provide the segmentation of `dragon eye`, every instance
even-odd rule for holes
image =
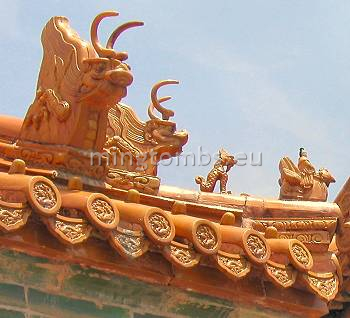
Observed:
[[[106,68],[106,67],[105,63],[98,63],[100,64],[96,64],[94,68],[95,71],[99,73],[103,72]]]

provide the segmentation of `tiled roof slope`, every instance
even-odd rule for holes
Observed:
[[[293,286],[297,288],[307,288],[325,301],[330,301],[336,296],[341,280],[341,276],[336,258],[330,254],[311,253],[307,246],[297,239],[291,238],[278,238],[278,230],[273,226],[268,226],[263,232],[239,225],[234,213],[222,211],[220,221],[210,220],[202,217],[194,216],[189,200],[179,197],[175,200],[144,195],[134,190],[115,192],[110,190],[108,195],[95,191],[83,190],[79,178],[71,178],[66,186],[42,176],[32,176],[25,174],[25,169],[19,161],[15,161],[7,172],[0,172],[0,228],[4,233],[18,231],[25,226],[32,214],[43,222],[52,235],[58,239],[61,243],[76,246],[89,243],[90,238],[108,242],[109,249],[128,259],[137,259],[151,250],[160,253],[174,266],[195,271],[198,265],[215,267],[232,280],[240,279],[255,271],[263,273],[266,278],[283,289]],[[287,206],[293,205],[295,213],[307,207],[314,207],[313,203],[283,202]],[[322,213],[335,216],[337,212],[336,206],[322,202]],[[250,198],[241,198],[245,203],[239,206],[237,198],[232,197],[234,208],[247,207]],[[227,203],[229,212],[229,199],[225,196],[210,196]],[[275,208],[264,202],[264,208]],[[322,257],[322,267],[316,260]],[[254,207],[260,206],[255,203]]]

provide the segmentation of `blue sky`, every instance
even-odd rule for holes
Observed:
[[[263,152],[263,164],[259,167],[234,167],[230,172],[229,188],[235,193],[246,193],[271,197],[278,196],[278,163],[280,158],[287,155],[296,161],[299,147],[303,146],[308,150],[310,158],[317,168],[328,167],[338,181],[330,187],[330,201],[334,198],[350,174],[348,159],[350,147],[350,89],[350,1],[182,1],[141,0],[115,1],[46,1],[0,0],[2,9],[0,13],[0,29],[1,43],[0,57],[2,80],[0,91],[0,112],[23,117],[33,98],[41,57],[40,32],[50,16],[59,15],[67,16],[73,26],[83,38],[88,39],[90,23],[97,13],[111,9],[120,12],[120,17],[107,21],[101,25],[100,36],[104,42],[113,28],[119,23],[129,20],[144,20],[145,26],[125,33],[119,40],[119,50],[127,50],[134,75],[134,82],[123,102],[133,106],[141,118],[146,121],[150,87],[160,79],[174,78],[180,81],[180,85],[162,89],[162,95],[172,94],[173,100],[166,104],[175,111],[175,119],[179,129],[187,129],[191,137],[184,151],[197,153],[198,145],[212,154],[223,146],[232,153],[243,152]],[[161,166],[159,172],[163,183],[188,188],[197,188],[193,178],[198,174],[206,175],[210,167],[178,167],[174,164],[167,167]]]

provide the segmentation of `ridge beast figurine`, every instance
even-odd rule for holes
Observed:
[[[198,176],[195,178],[195,182],[200,185],[200,190],[204,192],[213,192],[216,184],[219,180],[220,184],[220,193],[228,193],[226,187],[228,180],[228,171],[238,162],[234,158],[234,156],[230,155],[226,150],[222,149],[219,152],[219,159],[215,162],[214,166],[208,175],[206,180],[203,176]]]
[[[328,193],[328,188],[330,184],[335,182],[335,179],[327,169],[322,168],[317,171],[308,159],[307,153],[304,148],[300,148],[298,166],[295,165],[289,157],[285,157],[280,160],[279,167],[281,175],[279,182],[280,187],[281,185],[280,194],[280,199],[295,200],[322,201],[327,201]]]

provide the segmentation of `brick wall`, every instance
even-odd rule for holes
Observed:
[[[94,317],[109,318],[114,317],[146,318],[169,317],[211,317],[215,318],[226,317],[262,318],[281,317],[281,314],[257,307],[240,305],[220,299],[206,296],[189,291],[185,291],[172,287],[154,285],[99,271],[94,269],[47,260],[8,250],[0,250],[0,317],[12,318],[67,317],[82,317],[87,318]],[[289,318],[284,312],[283,317]]]

